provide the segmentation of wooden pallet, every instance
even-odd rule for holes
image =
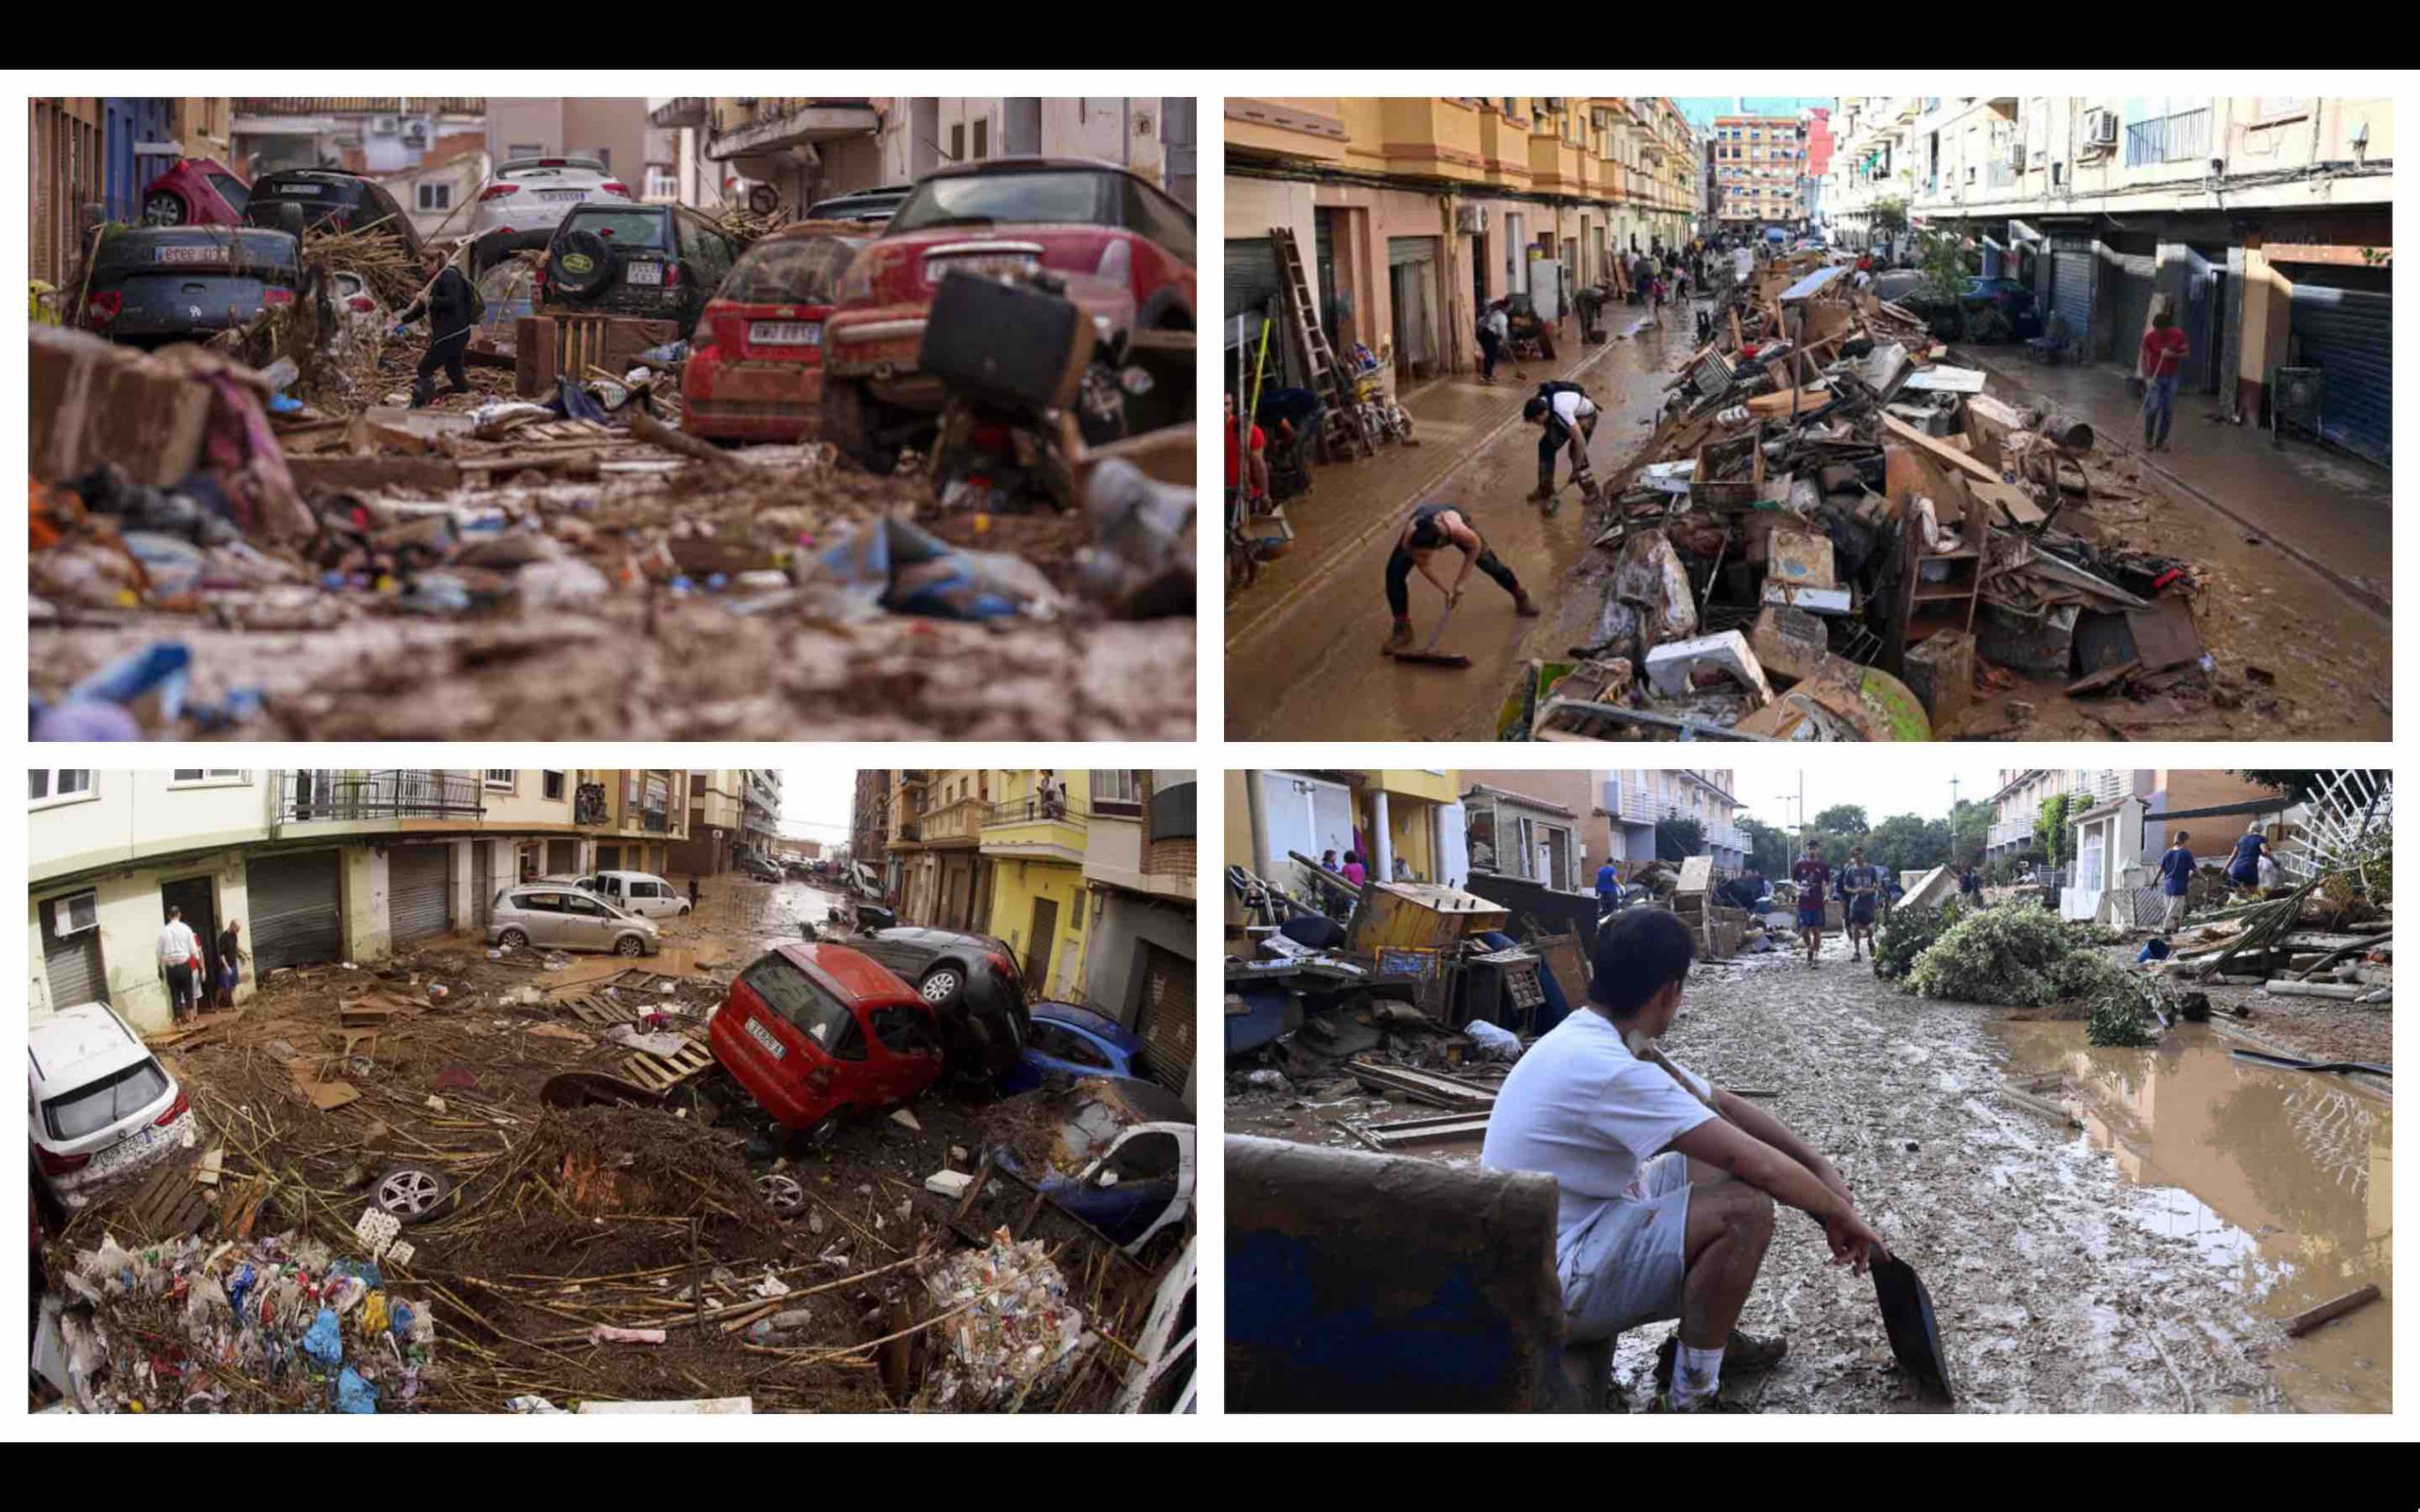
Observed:
[[[600,1026],[635,1022],[650,1011],[614,998],[583,993],[562,1001],[558,1005],[566,1007],[584,1023]]]
[[[712,1055],[704,1044],[693,1040],[668,1057],[643,1051],[632,1054],[623,1063],[623,1077],[650,1091],[660,1092],[700,1073],[712,1063]]]
[[[212,1194],[196,1185],[194,1162],[178,1159],[164,1165],[118,1204],[118,1217],[137,1235],[147,1240],[164,1240],[188,1235],[219,1217]]]

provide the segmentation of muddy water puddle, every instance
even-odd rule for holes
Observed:
[[[2229,1040],[2204,1029],[2184,1026],[2154,1049],[2110,1049],[2086,1045],[2082,1023],[2000,1022],[1984,1025],[2013,1077],[2055,1074],[2066,1079],[2062,1097],[2085,1122],[2080,1139],[2109,1154],[2127,1181],[2123,1217],[2148,1231],[2191,1244],[2204,1264],[2265,1316],[2281,1320],[2374,1281],[2383,1297],[2297,1339],[2283,1340],[2268,1356],[2280,1392],[2292,1408],[2316,1412],[2390,1411],[2392,1404],[2392,1102],[2331,1077],[2262,1069],[2231,1059]]]

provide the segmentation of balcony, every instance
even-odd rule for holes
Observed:
[[[1603,784],[1602,807],[1619,821],[1629,823],[1651,824],[1656,816],[1652,799],[1645,788],[1610,780]]]
[[[979,838],[983,853],[1045,857],[1080,863],[1084,860],[1090,815],[1080,800],[1072,799],[1046,808],[1039,798],[1028,796],[986,805]]]
[[[712,112],[711,100],[705,97],[675,97],[648,112],[649,124],[660,129],[697,128],[710,125]]]
[[[2124,163],[2129,167],[2196,160],[2208,156],[2211,111],[2205,108],[2128,125],[2126,132]]]
[[[976,844],[993,807],[979,798],[969,797],[925,812],[923,816],[924,838],[928,845],[970,846]]]
[[[278,770],[272,815],[273,823],[355,822],[417,818],[475,820],[483,814],[481,780],[475,773],[398,769],[362,772]]]
[[[748,118],[714,131],[708,139],[704,156],[717,162],[789,153],[823,143],[873,134],[880,129],[881,118],[869,98],[788,98],[759,105]]]
[[[652,809],[643,811],[641,816],[641,827],[648,832],[659,833],[668,833],[671,828],[669,810]]]
[[[921,820],[909,819],[895,823],[890,838],[890,845],[893,848],[922,847],[924,828]]]

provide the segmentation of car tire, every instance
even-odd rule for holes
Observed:
[[[966,988],[966,971],[955,963],[944,962],[925,973],[919,980],[918,990],[927,1005],[937,1010],[955,1005],[964,995]]]
[[[142,214],[142,223],[147,227],[172,227],[183,225],[187,218],[186,207],[182,198],[172,193],[161,192],[145,198]]]
[[[516,928],[507,928],[499,933],[499,945],[515,950],[526,948],[529,942],[526,933]]]
[[[374,1181],[370,1194],[373,1206],[396,1218],[400,1224],[409,1227],[432,1220],[447,1210],[456,1193],[451,1177],[430,1167],[406,1164],[387,1170]]]
[[[865,471],[887,477],[897,466],[897,447],[881,441],[877,432],[881,407],[867,391],[862,382],[825,378],[821,413],[822,438],[831,443],[840,455]]]
[[[791,1218],[804,1211],[806,1203],[805,1191],[796,1178],[781,1172],[766,1172],[754,1178],[757,1191],[768,1208],[779,1217]]]
[[[793,1152],[824,1152],[834,1143],[844,1123],[843,1110],[836,1109],[806,1128],[793,1133],[787,1143]]]
[[[556,238],[546,255],[548,289],[577,300],[599,294],[612,284],[617,264],[614,250],[603,238],[590,232],[574,230]]]
[[[645,954],[645,943],[642,936],[627,934],[616,938],[614,954],[624,958],[636,958]]]

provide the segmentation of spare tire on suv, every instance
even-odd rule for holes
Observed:
[[[548,287],[576,298],[596,295],[610,286],[616,271],[616,254],[604,238],[592,232],[574,229],[558,237],[547,251]]]

